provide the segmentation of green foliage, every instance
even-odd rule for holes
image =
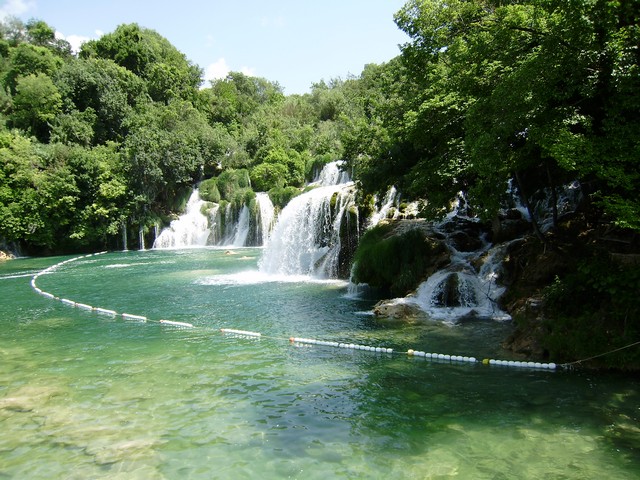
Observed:
[[[10,51],[9,67],[5,75],[5,85],[10,89],[12,93],[15,93],[19,77],[25,77],[29,75],[44,74],[52,77],[63,64],[62,60],[48,49],[40,46],[23,43]]]
[[[240,170],[227,170],[223,172],[217,177],[212,178],[202,181],[199,186],[200,197],[206,201],[221,204],[231,203],[234,208],[239,208],[243,205],[250,205],[255,198],[255,193],[251,188],[251,182],[247,170],[242,169]]]
[[[76,115],[75,119],[82,122],[85,126],[81,128],[94,130],[92,144],[100,144],[110,141],[122,141],[127,133],[125,122],[129,116],[133,114],[135,107],[145,102],[146,87],[142,80],[130,72],[109,60],[96,59],[80,60],[74,59],[65,64],[54,78],[63,100],[65,115]],[[82,114],[87,111],[95,113],[95,120],[90,112],[83,117],[79,117],[74,112]]]
[[[284,180],[286,185],[300,187],[304,184],[305,163],[301,155],[294,150],[285,151],[285,148],[278,147],[270,150],[266,156],[264,162],[271,165],[284,167],[284,169],[279,169],[284,172]]]
[[[635,342],[640,336],[640,325],[637,320],[638,293],[636,288],[640,283],[640,271],[635,267],[622,265],[607,259],[605,255],[584,260],[574,272],[556,280],[545,292],[547,303],[547,335],[542,339],[552,358],[562,361],[574,359],[585,359],[620,348]],[[640,354],[637,348],[618,352],[598,359],[596,364],[614,368],[640,367]]]
[[[203,181],[199,185],[199,193],[201,198],[206,201],[214,203],[220,203],[222,198],[219,190],[217,186],[217,178],[211,178]]]
[[[286,183],[286,179],[288,171],[286,166],[279,163],[262,163],[253,168],[250,175],[253,188],[259,191],[268,191],[275,188],[283,188]]]
[[[433,256],[442,252],[441,246],[428,240],[420,230],[414,229],[399,235],[393,235],[392,226],[383,224],[368,230],[361,239],[354,257],[353,280],[357,283],[367,283],[371,286],[388,292],[395,297],[403,296],[416,288],[425,278]]]
[[[82,112],[77,110],[73,110],[67,113],[61,113],[57,115],[51,127],[51,141],[55,143],[71,144],[75,144],[87,147],[92,146],[95,132],[94,128],[98,120],[98,116],[93,108],[89,107]]]
[[[112,60],[137,76],[147,80],[148,90],[153,100],[165,103],[173,99],[190,99],[195,97],[196,90],[200,83],[201,70],[189,62],[184,55],[180,52],[163,37],[154,31],[140,27],[136,24],[124,24],[117,27],[114,32],[104,35],[100,39],[86,42],[83,46],[79,55],[83,58],[100,58]]]
[[[285,207],[289,202],[293,198],[301,193],[300,189],[295,187],[289,186],[287,187],[277,187],[273,188],[268,191],[269,197],[273,204],[275,206],[281,209]]]
[[[62,104],[62,97],[50,77],[45,74],[31,74],[25,77],[20,77],[17,82],[15,95],[13,99],[13,111],[10,117],[11,122],[15,127],[20,128],[34,135],[43,142],[49,138],[49,125],[61,110]]]

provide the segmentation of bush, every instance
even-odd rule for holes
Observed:
[[[201,199],[219,204],[221,200],[234,201],[239,195],[245,195],[246,190],[251,190],[251,183],[248,171],[243,168],[238,170],[227,170],[223,172],[217,177],[212,178],[202,181],[199,186]]]
[[[546,334],[541,340],[553,360],[564,361],[587,358],[620,348],[635,342],[640,338],[640,321],[637,314],[638,296],[637,286],[640,285],[640,269],[623,266],[610,261],[607,255],[601,255],[597,257],[583,260],[574,271],[561,278],[556,278],[555,282],[545,290],[546,308]],[[611,368],[640,368],[640,351],[637,347],[619,351],[599,358],[594,364]]]
[[[258,191],[268,191],[274,188],[283,188],[286,182],[287,170],[286,166],[279,164],[263,163],[253,168],[250,175],[252,186]]]
[[[268,193],[273,205],[281,209],[285,207],[289,202],[293,198],[301,193],[299,189],[295,187],[291,187],[276,188],[270,189]]]
[[[354,257],[354,266],[353,275],[355,283],[366,283],[375,288],[379,288],[390,293],[394,296],[403,296],[414,290],[431,272],[435,256],[443,252],[444,248],[440,243],[430,240],[423,232],[417,229],[410,230],[400,235],[393,235],[393,226],[389,224],[374,227],[365,233],[359,244]]]
[[[201,182],[199,186],[199,190],[200,196],[203,200],[210,202],[216,203],[220,203],[221,199],[220,191],[217,186],[217,178],[211,178]]]

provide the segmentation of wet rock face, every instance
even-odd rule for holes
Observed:
[[[478,250],[482,247],[482,240],[478,236],[474,236],[464,231],[456,231],[449,235],[449,239],[455,249],[460,252],[472,252]]]
[[[478,221],[474,221],[464,217],[457,216],[439,226],[438,230],[443,233],[450,245],[457,251],[466,253],[480,250],[484,244],[484,239],[490,234],[489,230],[485,224]]]
[[[510,209],[505,211],[495,218],[492,224],[492,242],[497,243],[504,242],[523,237],[524,236],[532,231],[531,223],[525,219],[520,211],[516,209]]]

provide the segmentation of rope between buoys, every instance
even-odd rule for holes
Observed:
[[[583,359],[571,362],[560,364],[560,366],[565,367],[571,367],[575,365],[608,355],[629,348],[633,347],[640,344],[640,340],[631,344],[621,347],[599,354]]]

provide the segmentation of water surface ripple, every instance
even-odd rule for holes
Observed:
[[[498,344],[510,326],[493,322],[468,322],[455,327],[435,323],[397,326],[360,314],[372,308],[371,301],[347,299],[345,283],[261,278],[256,273],[261,249],[238,249],[233,256],[217,249],[112,253],[74,261],[37,278],[38,287],[55,295],[102,308],[194,324],[194,329],[175,328],[154,322],[140,323],[74,308],[36,294],[29,285],[31,275],[65,258],[21,259],[0,264],[0,478],[127,478],[156,479],[297,478],[500,479],[504,478],[635,479],[640,475],[639,381],[628,377],[575,372],[528,371],[470,364],[433,363],[422,358],[291,344],[285,339],[295,336],[467,355],[505,357]],[[220,327],[260,331],[267,338],[240,338],[219,333]]]

